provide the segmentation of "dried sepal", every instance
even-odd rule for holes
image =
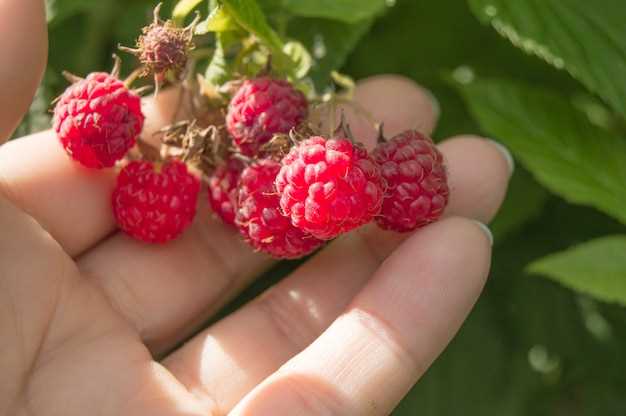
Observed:
[[[211,172],[216,166],[228,157],[229,149],[228,151],[229,144],[224,133],[223,128],[213,125],[204,128],[198,125],[198,121],[194,119],[190,121],[186,120],[171,125],[164,128],[157,133],[161,135],[161,140],[163,144],[161,153],[163,158],[177,158],[207,174]]]

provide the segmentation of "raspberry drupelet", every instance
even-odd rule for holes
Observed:
[[[242,161],[232,158],[225,163],[217,167],[208,177],[208,193],[209,203],[214,213],[225,223],[230,225],[234,225],[235,221],[238,191],[238,182],[244,166]]]

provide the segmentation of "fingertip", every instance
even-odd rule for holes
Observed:
[[[488,242],[490,247],[493,246],[494,241],[494,237],[492,232],[488,226],[480,221],[474,220],[475,225],[482,231]]]
[[[412,258],[416,255],[420,255],[426,245],[431,252],[428,257],[434,262],[448,258],[449,259],[456,258],[461,259],[461,263],[468,258],[481,258],[488,260],[490,256],[492,241],[491,231],[485,224],[479,221],[461,216],[454,215],[442,219],[423,228],[411,235],[396,251],[406,250],[404,254],[400,253],[398,257]],[[467,244],[471,241],[475,244]],[[456,253],[453,257],[450,253]]]
[[[406,115],[403,120],[397,120],[409,123],[414,123],[413,117],[418,113],[420,117],[424,117],[424,122],[430,121],[424,124],[424,132],[431,133],[440,114],[440,105],[438,101],[431,91],[421,86],[411,79],[407,77],[395,74],[382,74],[362,79],[357,83],[357,87],[355,93],[355,99],[360,102],[371,106],[382,107],[381,112],[390,110],[385,106],[381,106],[381,102],[385,99],[396,101],[402,101],[409,104],[407,110],[413,110],[406,113],[402,113],[399,115]],[[402,110],[404,108],[392,109],[395,110]],[[398,113],[393,110],[393,115]]]
[[[460,214],[466,217],[475,219],[484,223],[489,223],[500,207],[505,197],[512,170],[512,166],[510,160],[502,146],[489,139],[471,135],[462,135],[447,139],[438,145],[444,156],[448,173],[448,179],[450,190],[450,200],[445,214]]]
[[[365,110],[366,114],[360,114],[364,111],[356,111],[348,106],[344,107],[348,115],[352,130],[359,139],[369,147],[374,147],[378,134],[373,122],[380,122],[384,124],[384,132],[387,137],[391,137],[409,129],[416,129],[429,135],[433,132],[439,117],[440,107],[433,94],[410,79],[400,75],[386,74],[366,78],[359,81],[354,94],[354,100],[359,107]],[[371,116],[372,120],[368,120],[367,115]]]
[[[515,161],[511,153],[506,146],[499,142],[495,140],[491,139],[486,139],[492,143],[501,154],[507,163],[509,172],[509,176],[512,176],[515,170]]]
[[[443,316],[456,317],[451,320],[460,325],[466,314],[480,295],[489,274],[491,259],[491,242],[488,232],[474,220],[457,216],[453,216],[429,225],[410,236],[385,260],[369,283],[369,290],[364,290],[355,301],[365,305],[367,310],[385,310],[388,314],[387,321],[407,322],[400,332],[406,332],[425,320],[436,322]],[[447,339],[451,334],[447,329],[442,339]],[[389,304],[388,299],[395,299]]]

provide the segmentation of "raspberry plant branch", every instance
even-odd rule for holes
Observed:
[[[194,219],[200,186],[209,186],[208,201],[215,215],[231,227],[235,227],[252,248],[278,258],[292,259],[308,255],[329,240],[371,222],[398,232],[411,231],[438,219],[448,201],[447,180],[442,158],[430,139],[412,130],[381,144],[370,154],[351,131],[342,110],[339,126],[334,125],[337,104],[350,106],[377,127],[381,126],[368,111],[353,103],[354,81],[334,71],[331,77],[340,92],[316,93],[307,74],[312,66],[309,52],[298,42],[284,42],[268,24],[255,1],[219,0],[202,24],[198,13],[186,27],[182,23],[202,1],[180,1],[171,20],[161,18],[161,3],[155,7],[152,22],[142,28],[134,48],[120,46],[121,50],[137,56],[139,64],[124,81],[120,81],[121,59],[115,55],[112,73],[93,73],[84,78],[68,75],[72,84],[55,105],[54,126],[62,145],[71,157],[88,168],[101,169],[112,168],[126,157],[128,163],[121,168],[112,198],[113,213],[121,230],[146,243],[165,243],[180,236]],[[130,91],[130,85],[146,75],[154,78],[155,96],[163,84],[178,87],[178,109],[172,124],[155,133],[161,138],[160,150],[139,139],[144,120],[139,96],[149,85]],[[213,32],[214,44],[201,46],[209,54],[194,54],[198,33]],[[186,98],[191,109],[189,118],[175,122]],[[194,72],[203,62],[209,64],[206,76]],[[319,130],[328,125],[328,135]]]

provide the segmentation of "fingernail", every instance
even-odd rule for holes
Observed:
[[[488,139],[500,152],[503,156],[507,162],[509,168],[509,172],[511,176],[512,175],[515,169],[515,161],[507,147],[506,147],[502,144],[494,140]]]
[[[474,221],[485,234],[491,246],[493,246],[494,240],[493,234],[492,233],[488,226],[481,222],[476,220],[474,220]]]

